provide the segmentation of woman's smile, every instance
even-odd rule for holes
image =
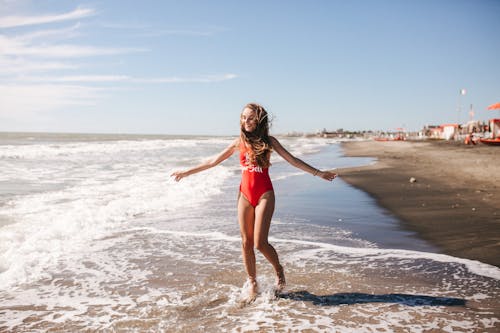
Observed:
[[[249,108],[245,108],[241,116],[241,121],[244,128],[246,132],[252,132],[256,129],[257,123],[257,116],[255,111]]]

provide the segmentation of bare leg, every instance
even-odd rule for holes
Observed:
[[[254,207],[250,204],[246,198],[240,193],[238,200],[238,217],[242,242],[242,248],[243,260],[250,284],[249,299],[255,298],[257,293],[256,272],[256,262],[254,248],[254,235],[255,213]]]
[[[264,193],[255,209],[254,241],[255,247],[261,252],[272,265],[276,272],[276,278],[277,289],[280,290],[284,289],[286,284],[283,268],[280,264],[278,255],[273,246],[269,244],[268,239],[269,230],[275,206],[275,197],[273,191]]]

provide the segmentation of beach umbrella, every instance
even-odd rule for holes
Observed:
[[[499,114],[500,112],[500,102],[495,103],[493,104],[488,106],[487,109],[488,110],[499,110]]]
[[[495,103],[487,107],[487,110],[498,110],[496,109],[500,110],[500,102],[496,103]]]

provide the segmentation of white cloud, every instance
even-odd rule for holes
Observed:
[[[0,55],[13,56],[30,56],[61,58],[87,57],[92,56],[111,55],[135,52],[143,52],[148,50],[136,48],[106,48],[90,46],[82,46],[69,44],[55,45],[33,45],[19,39],[0,35]]]
[[[34,121],[38,114],[75,107],[85,107],[97,105],[119,89],[128,88],[145,84],[208,83],[231,80],[238,77],[233,73],[192,76],[136,77],[120,74],[88,74],[88,67],[80,60],[85,58],[150,51],[139,48],[100,47],[91,45],[81,45],[76,37],[81,36],[81,24],[77,23],[67,27],[46,29],[41,29],[36,25],[80,19],[96,14],[95,10],[80,7],[72,11],[60,14],[0,17],[0,48],[0,118],[5,119]],[[157,32],[161,35],[178,35],[207,36],[213,33],[200,30],[163,30]],[[20,33],[4,28],[11,28],[28,26],[28,32]],[[138,27],[144,31],[146,27]]]
[[[79,7],[72,11],[61,14],[51,14],[32,16],[10,16],[0,17],[0,28],[11,28],[15,27],[31,25],[44,24],[78,19],[93,15],[95,14],[95,9]]]
[[[39,84],[25,84],[21,85],[13,84],[0,84],[0,116],[12,119],[23,119],[37,113],[55,110],[70,106],[84,106],[95,105],[102,96],[102,89],[87,86],[73,85]]]
[[[211,36],[215,34],[215,31],[203,30],[198,30],[176,29],[172,29],[170,30],[152,30],[150,31],[137,34],[137,36],[148,37],[153,37],[170,36],[168,35],[175,36],[181,36],[202,37],[206,37]]]
[[[7,77],[13,79],[12,75],[25,75],[29,73],[38,72],[48,72],[56,70],[62,70],[77,69],[79,66],[70,63],[57,61],[43,61],[37,60],[35,61],[27,59],[16,57],[5,57],[0,54],[0,80],[3,77]]]
[[[15,39],[22,41],[27,42],[39,39],[43,39],[43,42],[46,42],[48,38],[55,39],[68,39],[75,38],[81,34],[77,32],[81,26],[81,23],[77,23],[72,26],[58,29],[54,29],[40,30],[16,36]]]
[[[127,48],[129,49],[117,48],[103,48],[91,46],[63,45],[55,45],[51,46],[18,46],[7,51],[3,54],[10,55],[33,56],[60,58],[89,57],[93,56],[112,55],[135,52],[148,51],[144,49],[135,49]]]
[[[138,78],[133,80],[139,83],[208,83],[225,81],[233,79],[237,77],[237,75],[229,73],[229,74],[214,75],[210,75],[194,77],[175,77],[153,78]]]
[[[29,76],[21,77],[20,76],[19,81],[38,82],[45,82],[72,83],[76,82],[85,83],[96,83],[117,82],[121,82],[130,81],[130,77],[125,75],[75,75],[71,76],[47,77],[40,76],[38,77]]]
[[[196,27],[186,28],[159,29],[147,24],[141,24],[126,22],[128,23],[117,23],[107,22],[101,24],[102,27],[108,29],[128,30],[131,35],[138,37],[151,37],[174,36],[199,37],[207,37],[212,36],[227,30],[226,28],[214,26],[203,27],[201,28]]]
[[[137,78],[124,75],[79,75],[51,77],[49,76],[22,76],[17,79],[17,81],[24,82],[41,83],[39,82],[50,83],[103,83],[116,82],[136,84],[158,84],[181,83],[209,83],[226,81],[238,77],[234,74],[223,74],[219,75],[211,75],[192,77],[169,77],[147,78]]]

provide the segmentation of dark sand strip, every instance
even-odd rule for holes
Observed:
[[[347,156],[370,156],[379,159],[375,165],[336,170],[341,178],[350,184],[365,191],[374,197],[380,205],[386,208],[402,221],[403,228],[414,231],[424,239],[437,246],[444,253],[454,256],[476,260],[500,267],[500,147],[492,147],[481,145],[470,147],[460,143],[428,141],[424,142],[388,142],[365,141],[361,142],[345,142],[342,146]],[[410,182],[411,177],[416,178],[416,182]]]

